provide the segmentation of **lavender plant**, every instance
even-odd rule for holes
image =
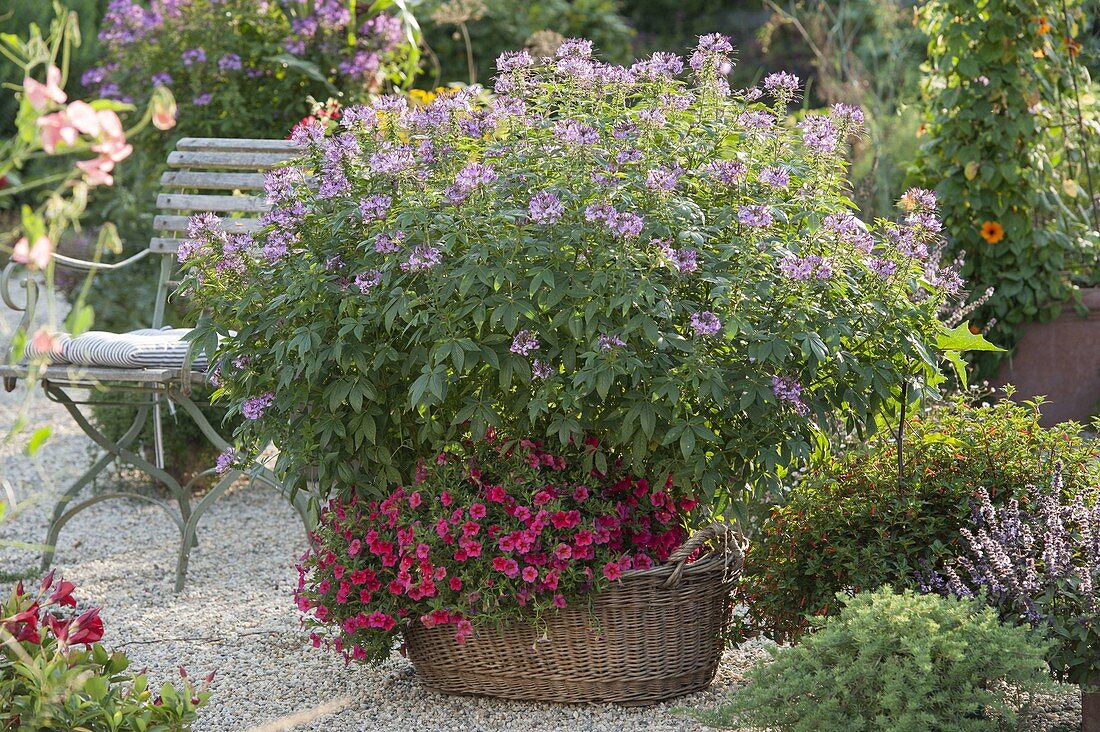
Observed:
[[[1058,463],[1051,481],[1038,491],[1033,488],[1021,498],[1012,498],[1006,505],[994,506],[987,488],[980,488],[970,527],[961,531],[965,549],[955,563],[922,578],[922,589],[965,598],[980,596],[1000,611],[1002,617],[1045,629],[1056,642],[1048,656],[1052,671],[1061,678],[1080,685],[1095,679],[1100,669],[1096,648],[1100,646],[1100,501],[1100,484],[1067,495],[1062,478],[1062,466]]]
[[[787,108],[800,91],[793,74],[771,74],[761,87],[732,91],[723,75],[732,49],[726,37],[704,35],[689,59],[662,52],[623,68],[598,62],[588,41],[567,40],[552,58],[537,59],[522,51],[500,56],[493,100],[481,104],[474,90],[445,94],[421,108],[395,96],[346,110],[335,135],[313,125],[297,129],[304,156],[268,177],[267,192],[275,207],[257,238],[220,233],[212,216],[195,219],[181,257],[196,302],[211,313],[193,336],[219,363],[220,395],[246,419],[238,434],[244,455],[272,439],[281,449],[278,470],[291,479],[315,465],[323,487],[385,496],[386,483],[411,481],[417,461],[457,440],[498,427],[517,437],[560,441],[599,440],[591,462],[600,470],[619,457],[640,474],[669,476],[677,485],[727,502],[775,486],[787,465],[809,456],[822,431],[866,425],[908,378],[925,390],[938,377],[936,344],[962,348],[967,338],[945,337],[935,312],[961,282],[931,257],[939,232],[934,195],[914,188],[901,199],[902,221],[864,223],[851,210],[842,155],[846,139],[860,131],[861,111],[846,106],[787,125]]]

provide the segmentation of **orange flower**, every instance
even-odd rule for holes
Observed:
[[[1051,26],[1048,22],[1045,16],[1040,16],[1042,17],[1032,19],[1039,24],[1038,31],[1039,34],[1044,35],[1050,32]]]
[[[1002,240],[1005,234],[1003,226],[999,223],[994,221],[985,221],[982,226],[980,234],[985,241],[989,244],[994,244]]]

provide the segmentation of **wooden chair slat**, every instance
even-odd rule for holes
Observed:
[[[175,149],[182,151],[210,151],[233,152],[284,152],[295,154],[301,150],[300,146],[289,140],[251,139],[186,137],[179,140]]]
[[[247,170],[268,169],[285,162],[292,156],[286,152],[202,152],[174,151],[169,154],[167,162],[169,167],[182,168],[202,168],[236,170]]]
[[[241,190],[264,190],[264,175],[259,173],[200,172],[184,171],[167,171],[161,177],[160,182],[161,188],[180,189],[209,190],[222,190],[226,191]]]
[[[257,232],[263,226],[257,218],[234,218],[232,219],[222,219],[218,227],[219,230],[231,233]],[[158,231],[185,232],[188,227],[188,223],[191,217],[182,215],[157,215],[154,219],[153,228]]]
[[[156,204],[158,208],[186,211],[237,212],[266,212],[272,207],[263,197],[239,195],[168,194],[163,193],[158,195]]]
[[[184,238],[162,237],[154,237],[150,239],[149,249],[156,253],[168,254],[169,253],[178,253],[179,247],[186,239]]]

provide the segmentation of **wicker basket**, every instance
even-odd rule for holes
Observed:
[[[453,627],[425,628],[417,622],[404,632],[408,656],[426,687],[447,693],[484,695],[519,700],[561,702],[614,702],[631,705],[651,704],[707,687],[713,678],[721,656],[730,613],[730,590],[742,567],[745,544],[739,533],[727,524],[715,524],[689,538],[664,565],[652,569],[624,572],[621,582],[593,597],[592,607],[567,608],[543,619],[543,624],[515,622],[502,629],[482,627],[463,645],[455,641]],[[714,549],[691,564],[685,561],[696,549],[714,539]]]

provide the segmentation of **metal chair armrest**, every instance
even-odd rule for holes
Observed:
[[[17,348],[21,335],[24,341],[34,320],[38,297],[39,285],[28,268],[16,262],[9,262],[0,273],[0,300],[11,310],[23,313],[9,343],[3,348],[4,362],[9,365],[22,357],[22,347]],[[14,295],[13,290],[14,286],[21,286],[25,291],[21,304]],[[22,276],[16,276],[21,272]]]
[[[151,253],[151,249],[144,249],[121,261],[113,263],[106,263],[79,259],[59,254],[55,252],[52,255],[53,260],[60,266],[80,271],[104,270],[109,271],[124,268],[145,258]]]

